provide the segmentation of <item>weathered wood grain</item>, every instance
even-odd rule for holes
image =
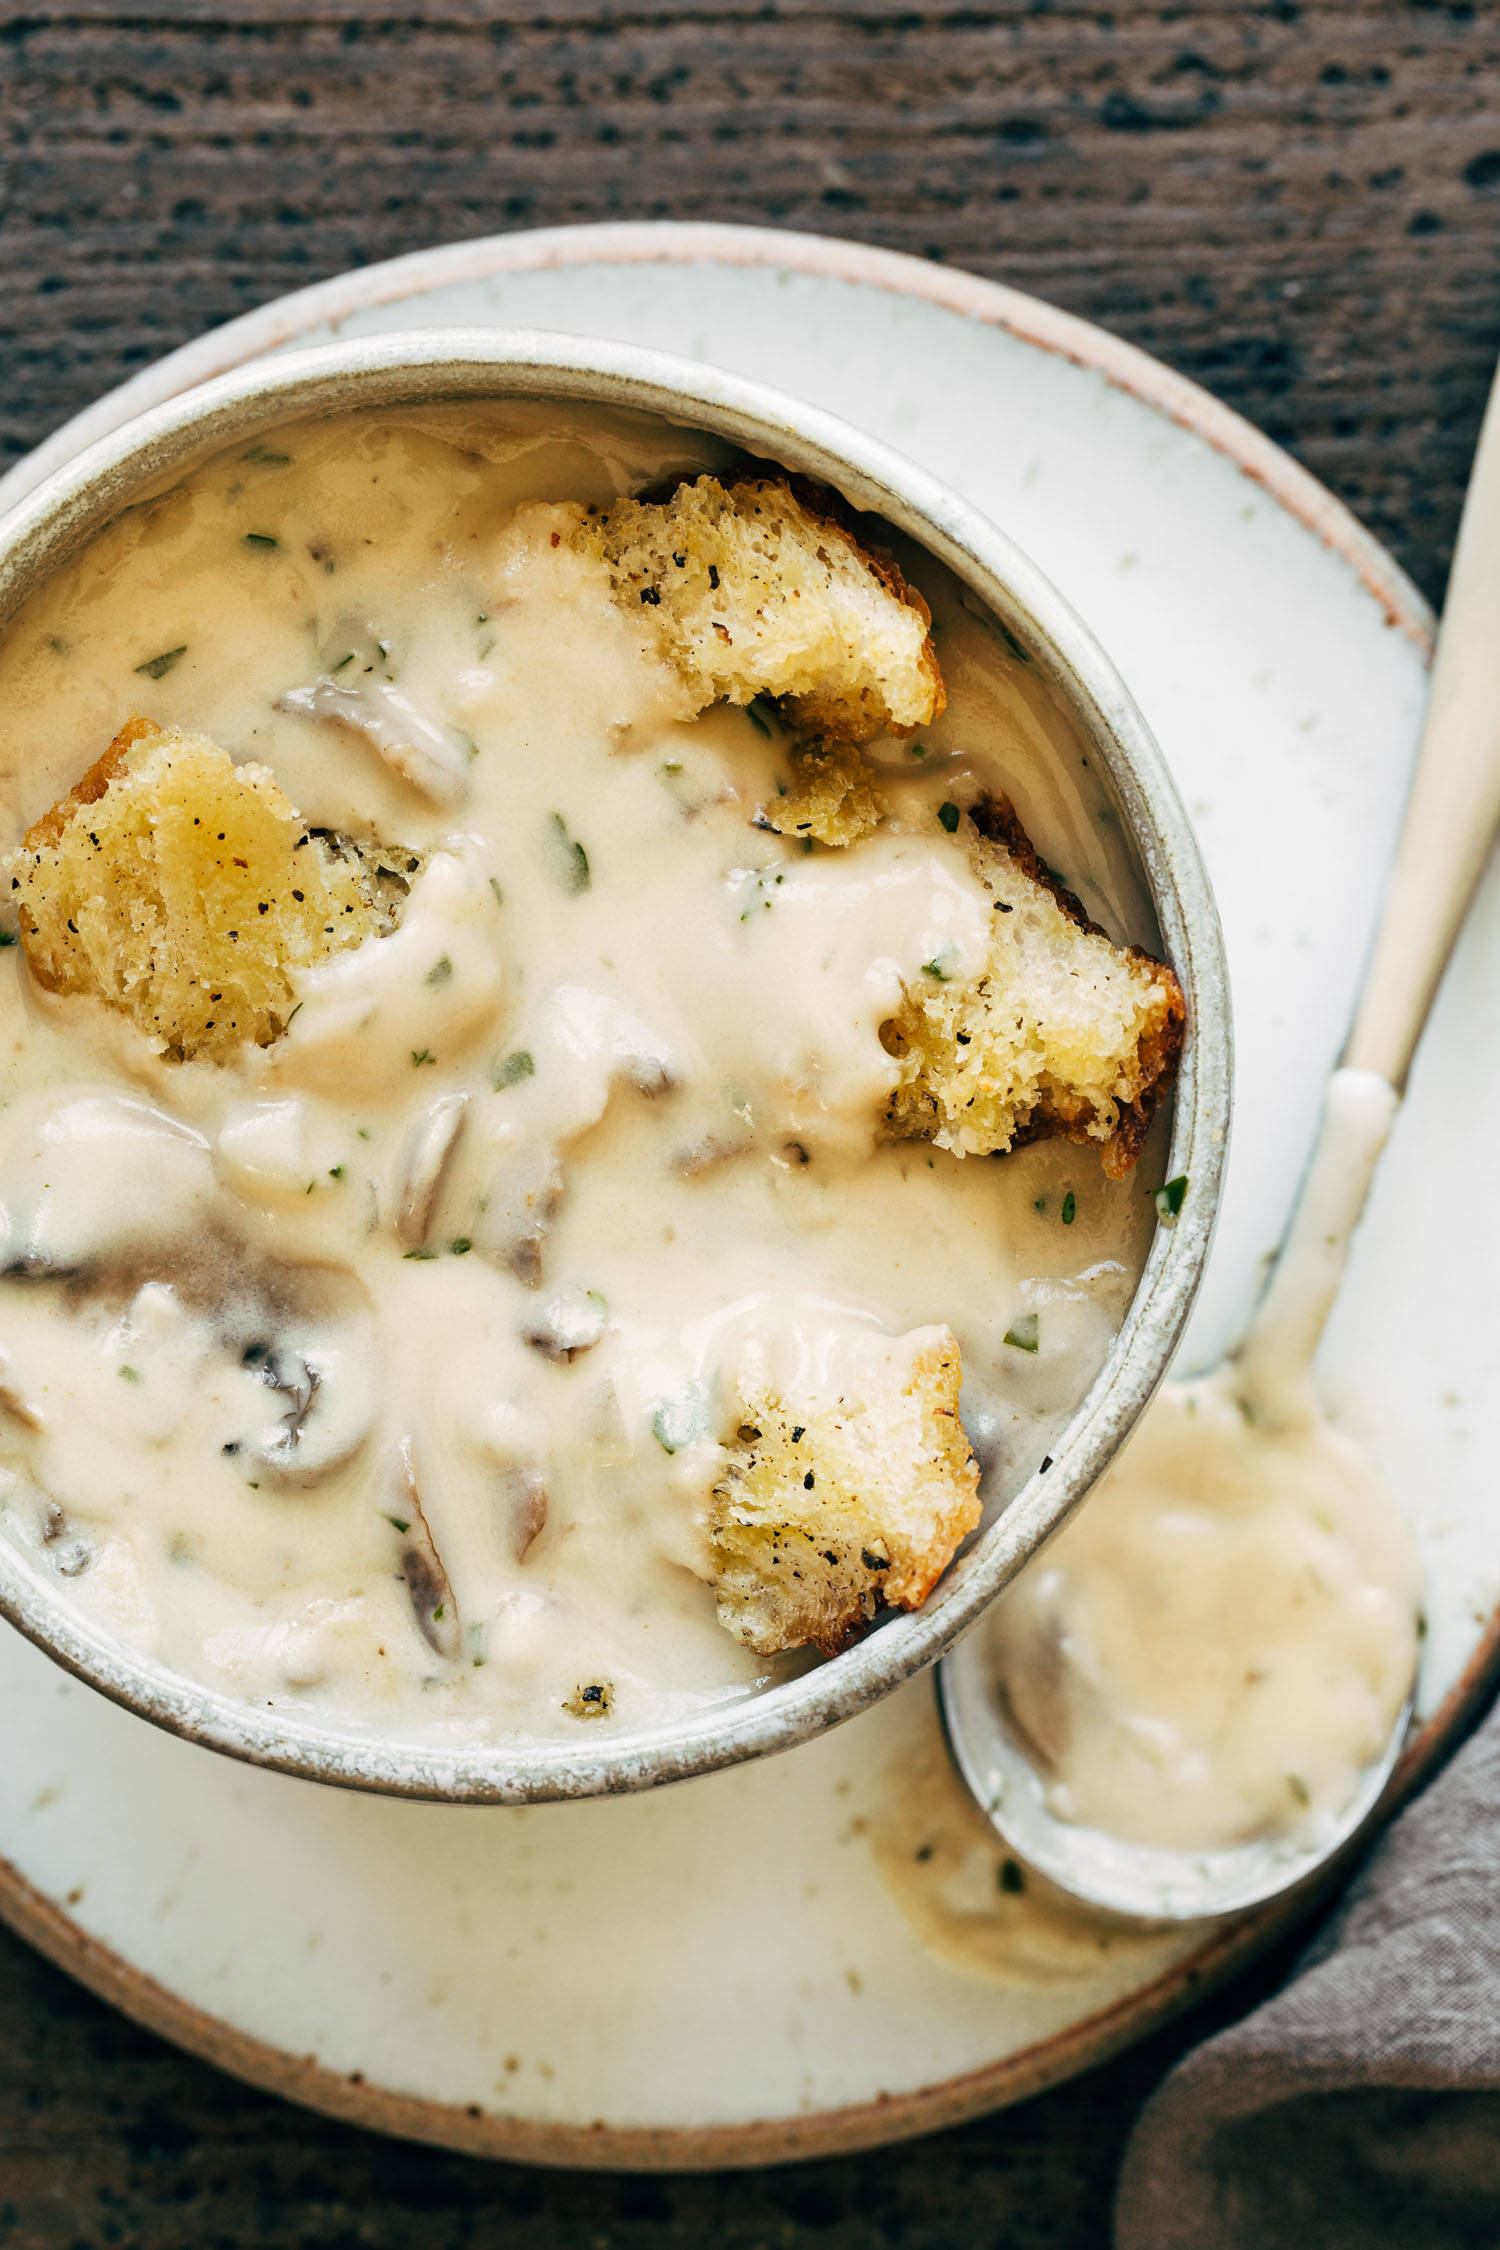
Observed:
[[[611,216],[697,216],[812,228],[882,242],[1005,278],[1113,326],[1201,380],[1269,429],[1360,511],[1432,592],[1440,591],[1461,482],[1500,325],[1500,13],[1492,0],[1184,0],[910,7],[865,0],[623,5],[557,0],[533,10],[464,0],[372,16],[351,0],[300,10],[188,0],[126,12],[81,0],[72,8],[0,13],[0,266],[5,278],[1,443],[15,453],[124,373],[206,326],[320,275],[447,237]]]
[[[1025,287],[1114,328],[1196,377],[1269,430],[1355,507],[1435,596],[1440,594],[1473,436],[1500,335],[1500,4],[1486,0],[1053,0],[921,6],[894,0],[549,0],[535,7],[443,0],[404,10],[333,0],[306,6],[76,3],[0,13],[0,449],[14,456],[122,376],[207,326],[320,276],[439,240],[604,217],[713,217],[843,234],[947,260]],[[883,2157],[707,2180],[614,2180],[525,2173],[373,2142],[240,2089],[133,2030],[0,1932],[0,2250],[500,2250],[787,2250],[1099,2250],[1115,2161],[1136,2105],[1186,2035],[1181,2032],[1025,2109]]]
[[[1105,2250],[1114,2171],[1134,2112],[1189,2036],[1172,2031],[1086,2079],[1001,2116],[874,2156],[787,2166],[770,2172],[669,2177],[549,2174],[369,2138],[241,2087],[174,2052],[103,2007],[0,1930],[0,2250],[457,2250],[839,2250]],[[1268,1988],[1280,1963],[1255,1971],[1256,1989]]]

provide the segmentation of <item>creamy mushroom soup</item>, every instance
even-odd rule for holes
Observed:
[[[258,1703],[446,1743],[651,1725],[746,1693],[807,1656],[759,1657],[718,1624],[705,1524],[744,1370],[768,1368],[812,1402],[874,1395],[938,1329],[962,1348],[962,1419],[992,1512],[1041,1464],[1098,1371],[1133,1293],[1155,1223],[1159,1165],[1108,1179],[1093,1149],[1045,1140],[996,1161],[881,1137],[896,1070],[880,1028],[923,974],[959,975],[984,944],[991,904],[950,834],[949,813],[987,788],[1008,791],[1037,847],[1117,940],[1154,941],[1146,892],[1103,785],[1023,653],[920,554],[902,560],[931,604],[949,706],[929,729],[867,748],[890,810],[878,832],[837,853],[756,825],[788,775],[788,738],[771,710],[720,705],[686,720],[679,680],[609,590],[603,567],[558,535],[563,502],[604,503],[723,460],[712,441],[640,419],[518,406],[363,414],[297,425],[217,456],[98,534],[10,623],[0,654],[0,796],[10,843],[70,788],[132,714],[195,731],[271,772],[307,824],[389,840],[416,868],[396,927],[302,973],[285,1035],[222,1059],[176,1060],[99,999],[41,991],[14,943],[0,958],[0,1029],[7,1065],[0,1121],[0,1501],[4,1527],[99,1620],[185,1674]]]

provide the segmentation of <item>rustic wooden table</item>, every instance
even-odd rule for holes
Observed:
[[[37,5],[0,7],[0,451],[15,456],[121,377],[207,326],[317,277],[425,244],[492,231],[614,217],[710,217],[852,235],[1002,277],[1114,328],[1206,384],[1283,442],[1354,507],[1438,600],[1500,324],[1500,0],[865,0],[444,0],[373,14],[357,0],[155,0],[151,7]],[[1116,2158],[1141,2100],[1204,2018],[1025,2108],[886,2155],[747,2175],[664,2180],[530,2174],[368,2139],[240,2088],[119,2020],[0,1932],[0,2250],[407,2250],[781,2249],[818,2241],[835,2250],[1078,2250],[1105,2243]]]

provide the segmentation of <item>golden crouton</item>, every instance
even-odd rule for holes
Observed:
[[[796,746],[790,754],[791,784],[786,794],[769,801],[759,816],[761,825],[791,838],[809,838],[834,848],[854,844],[878,827],[885,806],[857,749],[827,742]]]
[[[418,860],[309,830],[266,768],[234,763],[208,738],[134,718],[69,794],[39,819],[4,863],[28,967],[40,986],[54,992],[92,995],[125,1014],[174,1060],[201,1055],[222,1059],[247,1039],[266,1046],[283,1032],[295,1002],[290,975],[389,927]]]
[[[708,474],[683,485],[662,503],[621,499],[580,525],[578,544],[607,563],[616,600],[648,624],[700,710],[716,700],[745,705],[762,695],[779,699],[789,724],[802,733],[856,743],[929,724],[943,708],[944,688],[931,638],[929,609],[891,562],[870,552],[846,524],[834,496],[802,480],[752,473],[725,484]]]
[[[1105,1172],[1119,1178],[1135,1163],[1181,1047],[1186,1016],[1181,988],[1172,970],[1139,949],[1117,947],[1040,861],[1007,800],[987,798],[971,811],[968,831],[973,862],[994,903],[988,964],[976,980],[948,985],[931,976],[909,990],[899,1014],[882,1028],[882,1041],[903,1067],[887,1121],[896,1138],[925,1138],[958,1154],[994,1154],[1052,1135],[1099,1147]]]
[[[920,1332],[907,1368],[894,1367],[874,1396],[803,1409],[764,1385],[742,1392],[739,1436],[713,1499],[709,1536],[717,1566],[718,1620],[735,1638],[763,1655],[808,1644],[829,1656],[852,1642],[881,1608],[910,1610],[920,1606],[964,1537],[979,1523],[978,1472],[957,1412],[962,1364],[952,1332],[939,1328]]]

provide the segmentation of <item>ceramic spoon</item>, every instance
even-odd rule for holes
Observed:
[[[1424,1024],[1500,823],[1500,383],[1498,376],[1485,418],[1460,528],[1413,782],[1385,903],[1347,1046],[1329,1085],[1311,1162],[1271,1277],[1237,1352],[1208,1382],[1229,1385],[1249,1424],[1299,1426],[1317,1438],[1325,1431],[1313,1394],[1310,1371]],[[1092,1905],[1156,1921],[1188,1920],[1244,1910],[1308,1880],[1351,1843],[1380,1807],[1410,1721],[1410,1694],[1381,1757],[1367,1768],[1351,1801],[1322,1821],[1314,1835],[1272,1836],[1217,1851],[1184,1852],[1124,1840],[1054,1814],[1036,1761],[996,1693],[990,1638],[983,1624],[943,1661],[939,1695],[951,1750],[962,1777],[1011,1849],[1054,1883]],[[1147,1413],[1171,1410],[1170,1396]]]

